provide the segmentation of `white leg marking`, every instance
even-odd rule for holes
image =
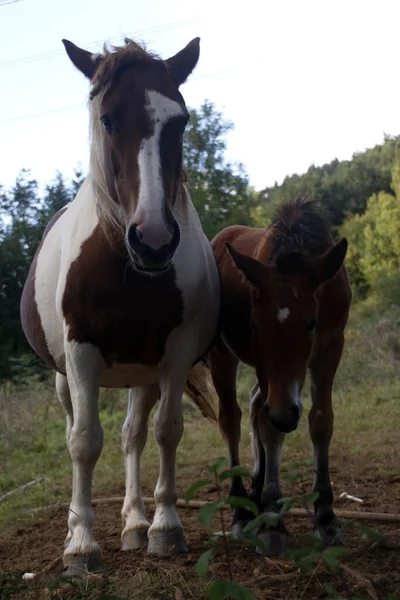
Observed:
[[[183,433],[182,398],[186,381],[195,355],[193,347],[197,342],[196,336],[193,335],[193,329],[189,329],[180,339],[175,341],[179,343],[174,354],[175,357],[170,371],[160,381],[161,398],[159,406],[154,418],[154,434],[159,447],[160,457],[160,472],[154,495],[156,507],[153,523],[149,530],[149,550],[158,554],[172,554],[188,550],[187,549],[183,534],[182,526],[176,511],[176,502],[178,495],[175,479],[175,472],[176,452]],[[181,355],[183,347],[185,354]]]
[[[148,426],[148,418],[151,410],[159,397],[159,388],[157,384],[152,386],[136,388],[129,391],[128,410],[122,433],[122,443],[125,456],[126,490],[122,513],[124,528],[122,532],[122,543],[124,549],[135,549],[142,546],[147,534],[150,525],[146,518],[145,507],[142,500],[140,482],[140,459],[147,440]]]
[[[298,382],[295,382],[292,386],[291,394],[293,399],[294,404],[296,404],[299,410],[299,419],[301,416],[303,411],[303,407],[301,397],[301,391],[300,386]]]
[[[289,308],[285,307],[286,308],[279,308],[278,306],[278,311],[277,318],[280,323],[283,323],[289,317],[290,313],[290,312]]]
[[[70,542],[64,553],[64,565],[74,565],[95,563],[99,561],[101,552],[99,547],[93,536],[94,513],[91,505],[92,495],[92,480],[94,468],[101,452],[103,441],[103,434],[99,419],[98,408],[99,383],[100,373],[104,365],[98,350],[89,344],[79,344],[75,342],[66,342],[66,355],[67,377],[72,401],[74,422],[69,435],[69,448],[73,465],[73,486],[68,523],[71,536]]]
[[[285,438],[285,434],[276,430],[266,417],[264,409],[259,412],[259,431],[261,440],[264,447],[266,458],[266,469],[263,495],[265,496],[268,503],[272,502],[281,497],[280,480],[279,476],[281,447]]]
[[[73,410],[71,398],[67,378],[63,375],[59,373],[56,373],[56,390],[57,396],[60,402],[63,406],[66,412],[66,440],[68,449],[70,449],[70,438],[71,430],[73,426]],[[71,530],[68,530],[68,533],[63,546],[67,547],[72,536]]]

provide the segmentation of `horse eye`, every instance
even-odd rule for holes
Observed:
[[[316,320],[314,319],[310,321],[307,327],[308,331],[311,332],[315,330],[316,326]]]
[[[108,115],[103,115],[100,119],[103,124],[104,127],[107,132],[107,133],[111,133],[113,130],[113,125],[111,117]]]

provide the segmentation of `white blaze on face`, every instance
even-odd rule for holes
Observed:
[[[289,308],[285,307],[286,308],[279,308],[278,306],[278,309],[277,318],[280,323],[282,323],[289,317],[290,313],[290,312]]]
[[[159,224],[164,228],[163,211],[164,187],[160,151],[160,140],[163,127],[172,118],[185,115],[184,108],[178,103],[154,90],[146,91],[146,108],[153,127],[153,135],[149,138],[144,139],[141,144],[138,156],[139,178],[139,193],[137,207],[135,214],[135,222],[151,221],[156,228]]]

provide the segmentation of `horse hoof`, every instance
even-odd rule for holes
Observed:
[[[248,524],[241,521],[237,521],[232,524],[232,533],[234,536],[238,536],[242,534],[243,528]]]
[[[185,539],[182,528],[177,528],[172,530],[159,530],[149,532],[148,553],[155,554],[161,556],[169,556],[181,553],[184,553],[188,552],[188,548]]]
[[[121,536],[122,550],[124,551],[141,549],[146,547],[148,543],[147,529],[133,529],[123,532]]]
[[[342,534],[340,528],[334,525],[326,527],[318,526],[314,529],[314,535],[322,539],[325,546],[344,546],[344,542]]]
[[[263,544],[265,548],[258,546],[256,548],[256,552],[259,554],[269,556],[280,556],[284,554],[286,550],[287,544],[287,533],[283,531],[272,531],[269,530],[258,533],[257,537]]]
[[[83,577],[92,572],[99,571],[101,568],[101,552],[100,548],[96,543],[97,548],[91,550],[89,554],[73,553],[66,553],[63,557],[64,570],[62,573],[62,577]]]

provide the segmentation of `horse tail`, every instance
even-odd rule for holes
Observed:
[[[218,396],[212,382],[211,373],[206,361],[203,360],[195,365],[191,370],[185,386],[185,392],[198,407],[204,416],[210,420],[217,422],[218,420],[217,411],[216,407],[218,406]]]

